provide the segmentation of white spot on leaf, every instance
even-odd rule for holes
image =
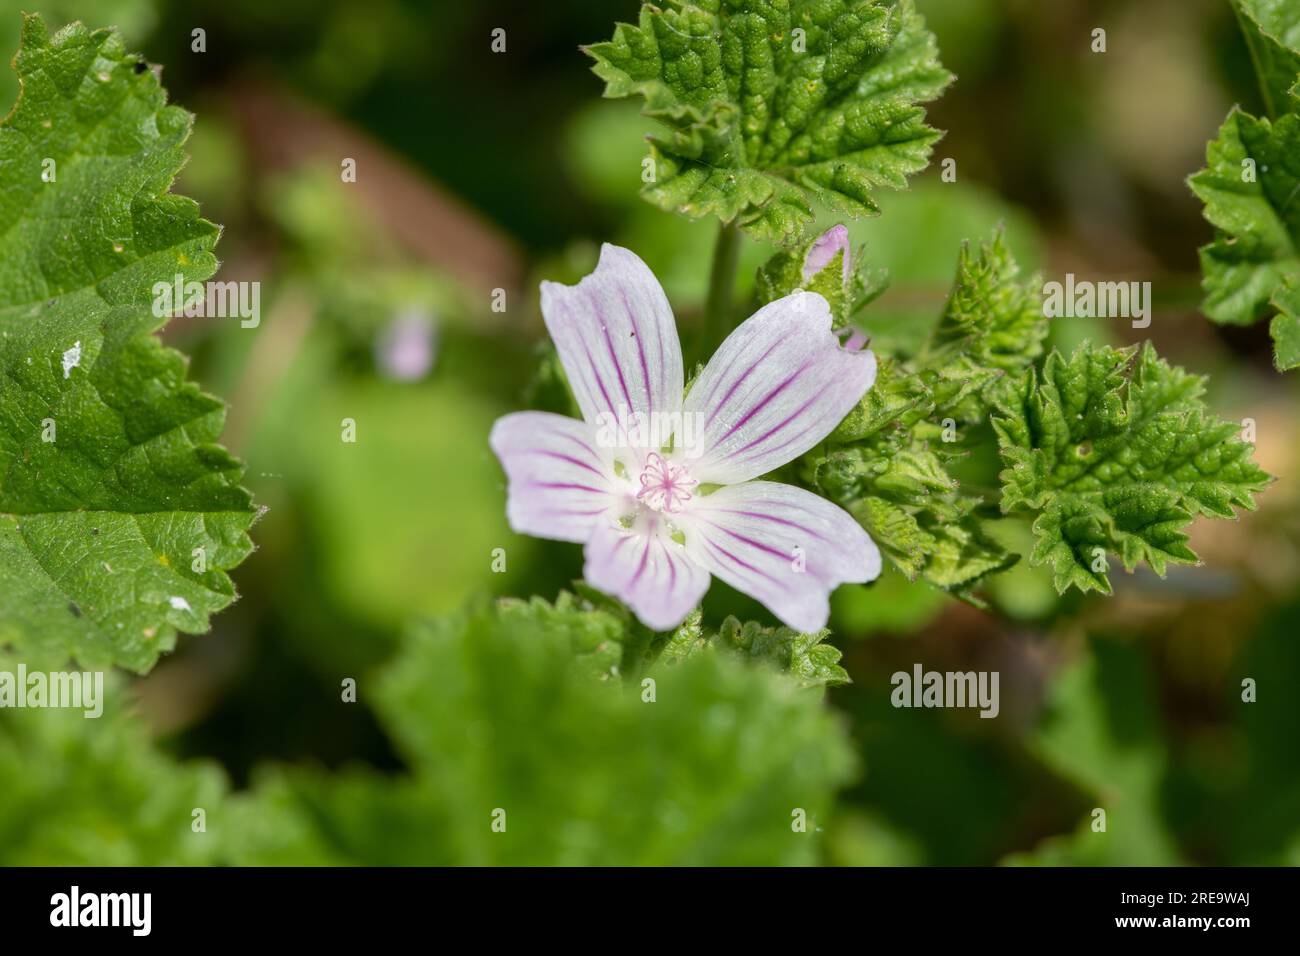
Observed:
[[[67,380],[70,376],[70,371],[74,368],[79,367],[82,355],[81,344],[78,340],[72,347],[64,352],[62,356],[62,361],[63,377]]]

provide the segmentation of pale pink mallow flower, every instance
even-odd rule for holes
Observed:
[[[841,269],[841,280],[847,290],[852,275],[851,244],[847,226],[838,223],[820,235],[809,248],[806,254],[802,268],[802,279],[804,283],[811,282],[814,277],[829,265],[837,253],[842,252]],[[861,330],[850,326],[845,337],[844,347],[850,351],[860,351],[867,343],[867,335]]]
[[[802,269],[803,282],[807,283],[831,262],[837,253],[843,252],[841,267],[842,281],[847,284],[852,273],[850,240],[847,226],[838,223],[819,236],[814,242],[806,254]]]
[[[714,575],[767,606],[784,624],[806,633],[822,629],[829,617],[829,595],[840,583],[871,581],[881,572],[880,551],[862,527],[842,509],[809,491],[781,483],[753,480],[807,452],[833,430],[875,380],[876,360],[869,350],[850,351],[839,345],[825,298],[802,291],[769,303],[730,334],[683,398],[683,363],[674,319],[662,286],[641,259],[627,249],[605,244],[595,271],[573,287],[545,281],[541,287],[541,310],[583,417],[582,421],[541,411],[508,414],[495,423],[489,440],[508,477],[507,520],[517,533],[584,544],[586,582],[622,600],[650,628],[663,631],[677,626],[700,603]],[[670,441],[649,427],[654,442],[637,441],[638,430],[608,427],[629,420],[676,422]]]

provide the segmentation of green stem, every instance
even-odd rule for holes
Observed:
[[[719,229],[714,249],[699,352],[703,359],[707,359],[731,330],[732,301],[739,259],[741,234],[739,228],[733,224],[721,223]]]

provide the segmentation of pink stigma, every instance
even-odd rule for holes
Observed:
[[[683,466],[671,465],[655,452],[647,456],[644,470],[640,476],[640,488],[636,497],[653,510],[668,513],[678,512],[687,500],[692,498],[691,490],[699,483],[688,476]]]

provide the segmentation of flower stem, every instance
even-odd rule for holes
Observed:
[[[733,224],[722,223],[719,227],[714,249],[702,331],[698,350],[701,357],[706,360],[731,330],[732,301],[739,258],[741,237],[739,228]]]

